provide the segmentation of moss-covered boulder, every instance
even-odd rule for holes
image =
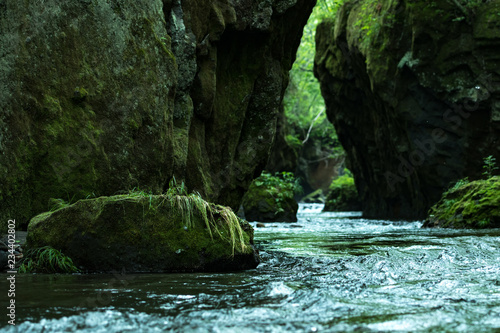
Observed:
[[[284,179],[278,176],[273,176],[268,173],[264,173],[252,182],[246,194],[244,195],[242,204],[246,219],[250,221],[269,222],[297,222],[297,217],[298,205],[294,198],[296,182],[292,180],[293,176],[291,173],[283,172]]]
[[[442,199],[429,210],[429,217],[425,220],[424,227],[468,228],[500,228],[500,176],[495,176],[485,180],[481,180],[459,183],[455,186],[443,194]]]
[[[325,204],[324,211],[360,211],[362,207],[354,181],[354,179],[349,174],[345,174],[332,181],[330,187],[330,191],[326,199]]]
[[[82,200],[63,208],[38,215],[31,220],[28,229],[27,248],[36,248],[50,246],[62,252],[73,260],[76,266],[87,272],[106,272],[124,269],[129,272],[217,271],[239,270],[253,268],[258,265],[258,256],[253,247],[253,229],[248,223],[236,217],[230,208],[206,202],[196,195],[121,195]]]

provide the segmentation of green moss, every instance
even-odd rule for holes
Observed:
[[[474,36],[479,39],[494,39],[498,38],[500,31],[500,3],[497,1],[490,1],[484,3],[481,7],[477,8],[476,13],[476,17],[474,21]]]
[[[278,221],[296,221],[297,204],[294,198],[295,194],[301,190],[298,180],[294,177],[292,173],[286,172],[278,173],[274,176],[264,171],[260,176],[253,181],[249,187],[243,198],[242,204],[245,211],[245,215],[248,219],[261,222]]]
[[[145,28],[149,28],[148,30],[144,30],[144,31],[148,31],[153,35],[155,40],[160,48],[170,59],[174,64],[176,61],[175,55],[173,53],[170,49],[171,41],[171,37],[168,35],[163,36],[159,37],[156,33],[153,23],[150,19],[146,18],[144,18],[144,20]]]
[[[429,227],[436,226],[454,228],[496,228],[500,227],[500,176],[495,176],[485,180],[479,180],[468,183],[462,181],[461,185],[455,186],[444,193],[440,201],[430,209],[428,218],[423,225]]]
[[[137,270],[152,271],[168,271],[210,269],[210,263],[224,260],[231,263],[236,255],[253,256],[253,235],[242,228],[248,229],[244,222],[238,219],[229,208],[209,203],[203,200],[197,195],[152,195],[141,191],[125,195],[82,200],[54,211],[35,216],[30,222],[27,243],[29,248],[44,246],[51,246],[69,255],[77,264],[88,270],[110,270],[125,265],[135,265]],[[98,253],[92,258],[87,258],[82,246],[92,247],[91,251]]]
[[[44,95],[43,109],[47,115],[40,123],[40,137],[37,155],[41,156],[39,163],[42,167],[34,170],[34,176],[37,180],[34,185],[37,196],[33,207],[37,213],[46,210],[49,198],[56,197],[68,199],[75,196],[79,200],[95,190],[98,174],[95,166],[99,155],[98,148],[100,135],[103,131],[96,124],[95,114],[91,108],[83,102],[89,93],[84,88],[79,88],[78,103],[73,103],[68,100],[61,101],[47,94]]]
[[[43,97],[43,108],[44,114],[45,112],[48,117],[58,117],[62,115],[63,111],[61,106],[59,100],[47,94],[46,93]]]
[[[326,199],[325,204],[324,211],[361,211],[361,203],[359,199],[358,193],[352,176],[349,172],[333,180],[329,187],[330,191]]]
[[[84,102],[87,97],[89,93],[88,92],[85,88],[81,87],[76,87],[74,91],[72,99],[76,102],[79,103]]]
[[[42,13],[32,6],[20,8],[19,15],[30,16],[37,11],[39,15],[37,36],[27,36],[21,22],[12,19],[9,24],[14,34],[27,42],[12,50],[13,54],[2,69],[9,78],[4,90],[5,99],[3,125],[8,137],[3,138],[5,154],[0,159],[0,226],[3,231],[6,219],[13,218],[25,226],[32,216],[48,209],[49,198],[81,199],[92,193],[114,194],[120,188],[128,189],[140,183],[154,186],[158,190],[164,186],[165,180],[171,173],[171,109],[173,105],[177,69],[172,56],[159,36],[166,36],[163,14],[156,6],[143,5],[140,11],[135,11],[133,6],[121,6],[116,15],[107,4],[88,6],[89,12],[83,13],[80,6],[61,6],[53,4],[45,7]],[[68,25],[65,17],[81,17],[77,25]]]

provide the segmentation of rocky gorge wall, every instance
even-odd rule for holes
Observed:
[[[0,220],[3,226],[8,219],[16,219],[19,225],[25,225],[32,216],[48,209],[49,198],[61,198],[71,202],[81,198],[114,194],[134,188],[161,194],[173,176],[179,181],[185,181],[189,189],[199,191],[206,199],[236,208],[251,181],[264,167],[276,130],[276,122],[287,81],[304,26],[315,2],[306,0],[276,0],[272,1],[228,0],[209,1],[201,0],[131,0],[25,1],[3,0],[0,5]]]
[[[403,219],[419,219],[425,216],[429,207],[439,199],[441,194],[452,182],[464,177],[479,178],[482,172],[483,158],[492,155],[500,159],[500,19],[500,1],[496,0],[478,2],[410,0],[348,1],[338,11],[335,18],[319,26],[316,38],[315,74],[320,80],[329,118],[335,125],[339,139],[346,151],[348,164],[354,174],[366,217]]]

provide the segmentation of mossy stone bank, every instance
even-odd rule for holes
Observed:
[[[253,247],[253,228],[246,222],[236,217],[230,208],[206,202],[195,194],[185,195],[121,195],[83,200],[51,212],[47,212],[34,217],[29,224],[27,240],[27,247],[32,248],[50,246],[61,251],[72,259],[77,266],[86,272],[107,272],[114,271],[141,272],[218,271],[228,271],[255,268],[259,262],[258,256]]]
[[[430,209],[429,216],[424,223],[424,227],[470,228],[478,229],[485,228],[500,228],[500,176],[495,176],[485,180],[479,180],[468,183],[461,186],[456,186],[444,193],[440,201]]]

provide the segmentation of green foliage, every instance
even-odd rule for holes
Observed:
[[[336,13],[338,9],[344,2],[349,1],[347,0],[318,0],[315,8],[313,12],[314,17],[319,20],[330,19],[335,16]]]
[[[468,177],[465,177],[465,178],[458,180],[452,187],[447,190],[444,194],[446,194],[449,192],[453,192],[457,190],[461,187],[468,184],[469,182],[469,181]]]
[[[290,134],[289,134],[285,136],[285,140],[290,147],[295,148],[301,148],[302,146],[302,141],[298,138]]]
[[[258,178],[254,180],[253,184],[258,187],[275,188],[281,192],[285,192],[292,193],[292,197],[295,194],[299,194],[303,192],[303,190],[301,186],[298,178],[296,178],[292,172],[276,172],[275,175],[272,175],[268,172],[264,171]]]
[[[248,253],[249,247],[245,243],[244,233],[240,223],[239,219],[230,208],[216,204],[215,209],[220,216],[227,227],[230,234],[226,235],[218,228],[216,223],[212,223],[212,227],[214,232],[222,239],[224,239],[232,244],[232,253],[234,256],[234,251],[237,246],[240,248],[240,253]]]
[[[471,22],[472,18],[475,14],[477,8],[481,6],[485,1],[483,0],[448,0],[448,2],[452,4],[458,8],[463,16],[458,16],[454,19],[451,21],[462,21],[466,19],[470,22]]]
[[[181,184],[177,184],[177,182],[175,178],[175,176],[174,175],[170,181],[169,180],[169,185],[168,189],[166,193],[168,195],[188,195],[187,187],[185,186],[184,182],[181,182]]]
[[[78,198],[74,195],[70,197],[67,194],[67,200],[65,200],[61,198],[50,198],[48,202],[48,210],[52,212],[69,206],[81,199],[79,198]],[[85,199],[94,198],[98,196],[93,192],[91,193],[86,195]],[[130,191],[132,192],[136,191],[135,187],[134,189]]]
[[[381,26],[381,16],[387,14],[381,10],[381,5],[378,0],[368,0],[363,2],[358,20],[355,22],[354,27],[361,31],[360,38],[361,46],[365,47],[369,47],[373,42],[380,30]]]
[[[431,227],[435,226],[459,228],[479,228],[500,227],[500,178],[494,175],[495,170],[499,169],[496,165],[496,159],[491,155],[484,158],[483,173],[487,178],[486,180],[469,181],[467,177],[459,180],[443,194],[439,202],[434,205],[429,211],[429,216],[423,226]]]
[[[49,211],[55,211],[62,208],[69,206],[71,204],[60,198],[50,198],[49,201]]]
[[[353,174],[352,173],[349,169],[345,168],[343,170],[343,175],[347,175],[349,177],[353,178]],[[332,184],[334,182],[333,180]]]
[[[293,173],[289,172],[276,172],[274,176],[264,170],[261,175],[252,182],[248,192],[261,193],[272,198],[274,201],[276,209],[275,215],[284,212],[283,203],[287,198],[292,199],[294,195],[303,193],[303,190],[300,184],[299,179],[295,177]]]
[[[483,169],[485,169],[484,173],[483,171],[483,175],[487,176],[487,178],[491,178],[494,174],[495,171],[499,169],[496,165],[496,159],[491,155],[483,159],[484,162]]]
[[[491,219],[490,218],[486,218],[484,219],[483,219],[479,221],[478,220],[478,224],[479,228],[485,228],[489,227],[491,223]]]
[[[345,169],[346,172],[341,176],[333,180],[329,187],[330,191],[329,195],[327,197],[324,210],[327,211],[356,211],[361,210],[361,205],[355,183],[351,173],[349,170]]]
[[[393,29],[396,27],[397,19],[396,12],[397,14],[396,5],[388,2],[382,2],[378,0],[366,0],[361,3],[359,10],[356,16],[357,20],[354,24],[354,30],[358,31],[358,38],[361,48],[375,48],[379,49],[385,47],[386,41],[382,41],[377,37],[382,28],[389,29]]]
[[[333,180],[329,187],[331,191],[332,190],[343,188],[347,188],[351,187],[355,185],[354,180],[352,176],[352,174],[345,174]]]
[[[29,250],[23,260],[19,269],[19,273],[76,273],[80,271],[74,264],[71,258],[68,257],[59,251],[49,246]]]

